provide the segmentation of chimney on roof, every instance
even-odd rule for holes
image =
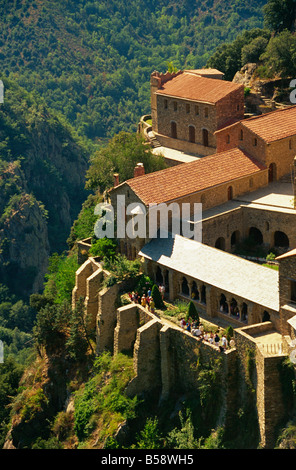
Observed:
[[[113,175],[114,187],[118,186],[119,184],[119,175],[118,173],[114,173]]]
[[[134,177],[136,177],[141,176],[145,174],[145,169],[143,163],[139,163],[135,166],[134,171]]]

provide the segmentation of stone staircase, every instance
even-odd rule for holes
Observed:
[[[162,147],[161,146],[160,142],[156,139],[156,138],[153,132],[154,131],[149,131],[148,133],[148,137],[151,144],[154,148]]]

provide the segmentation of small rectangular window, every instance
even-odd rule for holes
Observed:
[[[205,108],[205,117],[208,117],[208,108]]]
[[[199,106],[197,105],[195,105],[195,115],[199,115]]]
[[[189,114],[190,112],[190,104],[186,104],[186,113]]]
[[[257,146],[257,138],[254,138],[254,146]]]
[[[168,102],[166,98],[164,101],[164,109],[167,109],[168,107]]]

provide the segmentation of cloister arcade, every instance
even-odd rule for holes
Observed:
[[[207,284],[197,279],[193,279],[183,274],[162,266],[157,265],[153,263],[152,268],[152,276],[157,284],[165,285],[166,292],[165,295],[168,300],[172,301],[178,298],[183,299],[187,301],[191,300],[195,303],[199,311],[204,313],[207,317],[218,317],[223,318],[233,324],[239,326],[270,321],[273,315],[278,313],[269,310],[246,299],[239,297],[232,293],[217,288]]]
[[[247,235],[244,240],[251,239],[253,244],[258,246],[265,245],[271,249],[278,249],[288,251],[290,247],[290,243],[288,235],[285,232],[277,230],[270,234],[264,235],[261,230],[254,226],[247,229]],[[243,237],[240,230],[235,230],[231,233],[230,240],[230,246],[232,251],[236,248],[239,243],[243,241]],[[216,240],[214,244],[215,247],[224,251],[229,251],[226,249],[227,245],[227,237],[219,236]],[[266,231],[269,232],[269,225],[266,221]]]

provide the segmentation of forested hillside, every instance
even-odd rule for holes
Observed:
[[[154,69],[164,72],[171,66],[182,69],[209,66],[221,69],[229,81],[246,62],[255,62],[258,78],[287,77],[296,72],[294,20],[290,10],[294,0],[269,0],[267,9],[262,9],[268,0],[152,0],[148,3],[141,0],[50,0],[16,0],[0,3],[0,41],[1,77],[5,85],[5,104],[0,106],[0,337],[5,347],[5,363],[0,365],[0,445],[22,448],[108,448],[154,449],[256,448],[253,402],[246,402],[246,408],[238,410],[231,439],[226,438],[223,428],[214,427],[219,398],[218,364],[201,367],[198,392],[183,399],[176,393],[165,405],[159,406],[158,396],[126,397],[125,388],[133,373],[132,358],[126,355],[95,354],[95,332],[87,327],[82,303],[72,309],[71,295],[78,266],[75,248],[76,240],[92,236],[95,221],[94,208],[105,190],[112,184],[114,170],[119,172],[121,181],[132,176],[134,165],[139,161],[144,162],[146,171],[154,171],[164,166],[162,159],[154,157],[135,132],[140,116],[150,112],[150,74]],[[106,265],[114,278],[120,273],[138,276],[139,265],[122,257],[114,258],[115,244],[93,243],[91,254],[105,257]],[[282,447],[295,447],[295,416],[287,428],[283,428]],[[130,439],[120,443],[116,432],[128,417],[131,422]],[[139,284],[148,280],[143,275]]]
[[[43,96],[50,107],[62,112],[80,133],[92,139],[109,138],[121,130],[135,130],[140,116],[150,111],[149,77],[153,70],[166,71],[168,62],[172,62],[176,68],[198,68],[205,65],[219,43],[233,41],[240,31],[263,26],[262,10],[265,0],[197,0],[152,0],[148,2],[141,0],[75,0],[60,1],[30,0],[14,0],[14,2],[0,2],[1,29],[0,34],[0,55],[2,74],[16,80],[29,91],[33,90]]]
[[[5,78],[5,104],[0,107],[0,278],[0,282],[8,286],[15,294],[22,295],[42,289],[49,255],[54,251],[61,251],[65,249],[67,236],[86,196],[84,185],[90,149],[75,133],[67,123],[48,108],[42,99],[27,91]]]

